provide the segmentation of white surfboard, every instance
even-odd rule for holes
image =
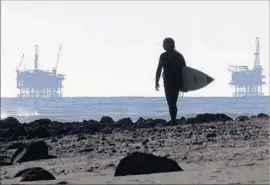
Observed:
[[[182,70],[182,79],[180,91],[184,92],[193,91],[200,89],[208,85],[212,82],[214,81],[214,79],[208,75],[200,71],[190,67],[183,67]]]

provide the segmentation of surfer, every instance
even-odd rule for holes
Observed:
[[[179,95],[181,79],[181,68],[186,65],[185,59],[184,58],[182,54],[178,52],[175,48],[175,41],[171,38],[165,38],[163,42],[163,47],[165,51],[165,52],[160,55],[159,61],[156,73],[156,77],[155,86],[156,90],[159,91],[159,81],[161,74],[162,68],[163,70],[163,77],[166,100],[169,108],[169,113],[171,118],[171,122],[172,124],[176,124],[177,109],[177,100]]]

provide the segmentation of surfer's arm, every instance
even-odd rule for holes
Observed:
[[[158,68],[157,66],[156,75],[156,84],[158,84],[161,74],[162,70],[162,65],[163,67],[162,62],[162,54],[159,59]]]

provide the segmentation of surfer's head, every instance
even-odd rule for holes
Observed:
[[[175,43],[173,39],[171,38],[165,38],[163,41],[163,46],[164,50],[169,51],[170,51],[175,49]]]

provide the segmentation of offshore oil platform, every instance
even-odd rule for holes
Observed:
[[[35,45],[35,53],[34,66],[34,70],[24,70],[26,69],[21,70],[22,63],[24,58],[24,53],[16,70],[17,76],[16,81],[17,79],[17,87],[19,90],[18,98],[58,98],[62,97],[62,90],[63,86],[62,83],[65,78],[65,75],[61,74],[57,74],[57,69],[59,61],[61,49],[62,49],[62,45],[60,45],[60,46],[56,63],[53,67],[52,71],[50,71],[42,70],[38,69],[38,45]]]
[[[229,66],[228,70],[232,73],[230,85],[234,86],[235,91],[233,94],[234,97],[255,96],[263,96],[262,87],[265,83],[262,79],[266,77],[262,75],[262,70],[263,70],[260,64],[259,51],[259,39],[260,38],[256,37],[256,50],[254,54],[255,55],[255,59],[253,67],[253,69],[249,70],[248,66]]]

